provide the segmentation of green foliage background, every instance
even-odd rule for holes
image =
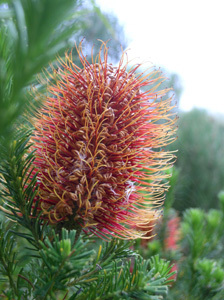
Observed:
[[[200,207],[206,209],[218,207],[218,200],[217,196],[218,192],[224,188],[224,161],[223,157],[224,141],[224,121],[217,117],[209,115],[206,111],[195,109],[189,112],[184,112],[180,113],[179,118],[178,138],[176,142],[171,145],[169,149],[178,149],[176,166],[180,172],[175,190],[175,200],[174,207],[181,212],[190,207]]]
[[[189,208],[184,211],[182,217],[172,208],[175,198],[175,189],[180,173],[174,167],[170,181],[171,187],[168,192],[164,206],[164,215],[162,221],[153,230],[157,234],[151,241],[147,242],[139,240],[135,241],[134,249],[138,251],[143,257],[147,258],[153,255],[158,255],[173,262],[177,271],[176,280],[165,299],[170,300],[222,300],[224,297],[224,261],[223,257],[224,241],[224,190],[218,194],[218,205],[217,209],[210,209],[206,211],[201,208]]]

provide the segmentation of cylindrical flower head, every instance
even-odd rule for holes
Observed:
[[[140,65],[135,66],[128,70],[128,62],[124,63],[125,53],[117,67],[107,62],[108,47],[103,42],[100,51],[96,59],[92,58],[90,63],[83,54],[81,44],[77,50],[82,65],[81,69],[73,63],[71,54],[67,55],[65,60],[60,59],[60,67],[56,70],[56,84],[50,83],[48,89],[49,93],[43,107],[38,114],[34,125],[33,148],[36,149],[34,165],[38,175],[39,192],[38,197],[39,201],[38,208],[42,213],[42,217],[50,223],[71,229],[80,227],[86,232],[91,232],[101,237],[138,238],[147,232],[139,228],[158,218],[160,208],[164,199],[164,191],[168,188],[164,183],[165,171],[173,162],[173,154],[162,149],[166,145],[174,140],[175,124],[175,119],[170,112],[172,98],[166,97],[168,90],[157,90],[163,77],[159,71],[152,71],[148,74],[135,74]]]

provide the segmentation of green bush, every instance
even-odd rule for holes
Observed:
[[[224,161],[223,157],[224,141],[224,123],[216,118],[211,116],[205,111],[195,109],[189,112],[180,114],[178,134],[178,140],[169,148],[178,149],[176,166],[180,172],[175,193],[175,200],[174,207],[179,211],[184,211],[184,209],[191,207],[200,207],[206,209],[218,207],[217,195],[217,191],[223,189],[224,185]]]
[[[220,208],[206,211],[200,208],[191,208],[186,210],[183,214],[182,218],[179,217],[177,212],[171,207],[174,202],[174,198],[175,184],[178,180],[178,172],[173,168],[173,174],[170,180],[171,187],[167,195],[164,211],[164,215],[159,226],[156,226],[152,235],[157,233],[157,237],[152,237],[152,241],[146,242],[143,240],[138,240],[135,244],[135,249],[139,251],[146,259],[152,255],[158,255],[169,260],[174,263],[172,270],[177,270],[176,282],[173,285],[166,299],[171,300],[224,300],[224,260],[223,256],[224,240],[224,190],[218,194]]]

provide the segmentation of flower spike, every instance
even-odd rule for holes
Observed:
[[[49,95],[40,111],[34,124],[35,129],[32,139],[32,149],[36,149],[33,175],[38,171],[39,201],[38,208],[42,213],[42,218],[54,225],[69,228],[76,228],[81,227],[86,233],[90,232],[102,238],[116,237],[124,239],[134,239],[147,233],[142,228],[151,221],[155,221],[160,216],[160,208],[164,200],[164,192],[168,188],[164,180],[167,176],[164,171],[173,164],[174,158],[172,153],[160,149],[175,140],[175,118],[171,111],[172,97],[165,97],[170,89],[158,90],[159,85],[164,78],[159,71],[152,71],[148,74],[136,74],[140,65],[133,66],[128,72],[128,60],[125,64],[125,52],[117,66],[108,63],[108,48],[103,42],[97,57],[89,62],[83,53],[81,44],[77,49],[82,68],[75,65],[72,59],[72,54],[66,54],[65,60],[59,58],[60,66],[56,72],[56,81],[48,86]]]

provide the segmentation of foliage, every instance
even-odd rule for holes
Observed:
[[[184,214],[181,226],[182,237],[181,240],[182,256],[181,263],[179,263],[179,276],[175,286],[175,290],[169,295],[170,299],[179,299],[180,295],[184,299],[196,299],[200,300],[209,299],[222,299],[224,295],[224,263],[223,256],[224,236],[223,232],[224,228],[224,211],[212,209],[206,213],[202,209],[196,208],[188,209]]]
[[[181,221],[174,209],[171,208],[171,205],[174,201],[175,182],[177,182],[178,171],[174,171],[170,183],[174,184],[168,193],[167,197],[167,201],[165,205],[163,222],[156,229],[158,236],[149,243],[146,244],[139,240],[134,248],[146,258],[158,254],[162,257],[171,260],[178,271],[176,281],[173,285],[166,299],[175,300],[184,299],[189,300],[193,299],[200,300],[221,300],[224,296],[224,261],[223,257],[224,237],[224,192],[219,192],[220,209],[211,209],[207,212],[199,208],[195,208],[187,209],[184,213]],[[175,221],[178,226],[172,227],[173,223],[170,221]]]
[[[2,188],[0,195],[4,202],[2,209],[10,219],[23,226],[31,232],[23,236],[32,244],[39,248],[39,239],[41,239],[42,233],[42,227],[35,208],[33,210],[33,200],[37,192],[36,177],[35,175],[29,182],[29,177],[32,171],[32,163],[34,159],[34,153],[29,151],[30,145],[28,143],[31,131],[24,130],[20,130],[14,134],[14,140],[1,146],[2,161],[0,168],[0,184]],[[31,213],[33,217],[30,218]]]
[[[0,120],[0,135],[7,135],[12,128],[12,124],[21,114],[24,110],[29,97],[26,91],[27,86],[32,83],[34,76],[41,71],[41,70],[56,54],[64,49],[66,45],[66,41],[77,28],[77,24],[74,20],[74,16],[77,12],[78,6],[78,1],[68,0],[63,2],[59,0],[36,1],[18,0],[1,5],[0,50],[1,75],[0,98],[1,111]],[[70,25],[66,26],[69,21]]]
[[[176,165],[180,172],[176,188],[174,207],[179,211],[184,211],[184,209],[191,207],[200,207],[206,209],[218,207],[217,195],[217,191],[223,189],[224,175],[224,162],[223,158],[224,138],[224,127],[223,122],[214,117],[208,115],[205,111],[194,109],[194,110],[181,114],[179,119],[178,130],[178,139],[174,144],[168,148],[172,149],[178,149],[178,157]]]
[[[80,237],[76,240],[77,234],[75,231],[70,231],[62,230],[61,237],[53,231],[49,233],[40,244],[41,246],[39,251],[31,251],[32,254],[25,258],[18,257],[19,250],[22,251],[21,241],[15,238],[14,232],[1,223],[0,238],[0,258],[1,264],[0,273],[1,275],[0,280],[1,299],[70,299],[162,299],[168,293],[168,275],[170,270],[169,263],[162,260],[157,256],[149,260],[145,260],[138,256],[129,249],[130,244],[126,242],[113,240],[109,243],[103,242],[98,249],[90,249],[93,241],[84,239]],[[136,256],[133,271],[130,273],[130,262],[126,259]]]
[[[51,62],[53,62],[58,54],[62,54],[69,48],[74,45],[74,39],[78,42],[88,33],[89,25],[98,24],[96,32],[92,32],[90,37],[87,34],[87,40],[92,46],[93,41],[101,37],[103,38],[108,34],[108,40],[111,35],[116,35],[117,40],[124,46],[122,31],[115,17],[108,18],[101,13],[93,1],[87,5],[78,0],[40,0],[36,1],[30,0],[5,1],[0,5],[0,105],[1,109],[0,114],[0,136],[7,137],[13,130],[14,123],[19,120],[21,115],[26,109],[30,108],[30,104],[33,100],[30,91],[30,84],[37,86],[36,75]],[[111,46],[118,55],[121,53],[121,48],[117,48],[117,41],[111,41]],[[114,24],[117,28],[113,29]]]

